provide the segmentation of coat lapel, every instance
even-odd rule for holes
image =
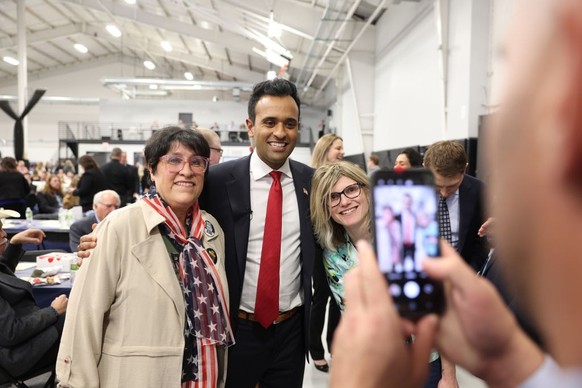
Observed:
[[[154,282],[158,284],[171,299],[178,314],[183,321],[185,312],[184,303],[184,299],[175,273],[171,264],[168,252],[164,244],[160,242],[161,236],[157,226],[164,221],[163,217],[156,212],[146,204],[142,202],[142,208],[144,216],[150,235],[147,239],[132,247],[131,252],[134,258],[138,260],[147,273],[150,275]],[[167,264],[161,264],[160,260],[166,260]]]
[[[474,206],[471,206],[474,200],[473,189],[471,183],[468,179],[464,179],[459,188],[459,244],[457,250],[461,253],[467,236],[467,232],[469,228],[469,223],[473,215]]]
[[[230,204],[233,223],[234,237],[238,265],[241,276],[241,283],[244,276],[246,263],[250,222],[252,215],[250,200],[250,155],[245,162],[237,163],[233,169],[229,180],[225,182],[226,189],[228,197],[228,204]]]

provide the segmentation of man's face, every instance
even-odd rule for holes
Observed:
[[[123,152],[120,157],[120,163],[125,165],[126,163],[127,165],[127,153],[125,152]]]
[[[249,135],[255,139],[255,150],[262,161],[272,168],[277,169],[283,165],[295,147],[297,140],[299,128],[299,109],[294,99],[290,96],[278,96],[264,95],[258,101],[255,108],[255,121],[253,124],[248,118],[246,122],[249,130]]]
[[[447,198],[456,192],[460,186],[462,182],[464,177],[464,172],[450,177],[446,177],[438,173],[433,171],[435,182],[435,186],[437,190],[442,197]]]
[[[222,156],[222,149],[220,139],[216,136],[215,138],[214,135],[209,143],[210,151],[210,165],[215,165],[219,163]]]
[[[94,208],[96,216],[97,216],[98,220],[102,221],[111,212],[119,207],[119,205],[116,199],[113,195],[109,194],[104,194],[98,202],[94,204]]]

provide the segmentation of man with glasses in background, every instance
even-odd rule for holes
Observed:
[[[215,165],[219,163],[222,157],[223,151],[220,139],[218,135],[215,131],[205,128],[199,128],[201,127],[195,129],[200,132],[204,138],[208,142],[210,149],[210,166]]]
[[[70,226],[69,237],[69,243],[72,253],[77,251],[81,236],[91,233],[93,229],[93,225],[97,224],[104,219],[110,213],[114,210],[120,207],[120,196],[113,190],[104,190],[95,194],[93,201],[93,214],[84,217],[76,221]]]

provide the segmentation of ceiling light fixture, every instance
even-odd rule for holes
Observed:
[[[279,67],[288,67],[291,59],[272,50],[268,48],[264,51],[253,47],[252,50],[256,53],[264,58],[269,62]]]
[[[173,50],[171,43],[167,41],[162,41],[161,43],[161,47],[167,52],[169,52]]]
[[[156,67],[156,66],[152,61],[148,60],[147,60],[143,62],[143,63],[146,68],[150,70],[154,70]]]
[[[277,73],[276,72],[271,70],[267,72],[267,80],[271,81],[272,80],[276,78],[277,77]]]
[[[184,76],[188,81],[192,81],[194,78],[193,74],[190,72],[186,72],[185,71]]]
[[[136,4],[136,0],[125,0],[126,3],[132,5]]]
[[[112,24],[108,24],[106,27],[106,30],[113,36],[117,38],[119,38],[122,34],[118,27]]]
[[[280,38],[282,33],[282,29],[281,25],[274,20],[274,14],[271,10],[270,15],[268,27],[268,37],[271,38],[275,37],[276,38]]]
[[[4,56],[3,59],[5,62],[14,66],[18,66],[19,65],[19,61],[16,59],[10,56]]]
[[[150,90],[156,90],[160,87],[156,84],[150,84],[149,87]]]
[[[76,43],[75,45],[74,43],[74,48],[81,53],[85,54],[86,53],[88,52],[88,48],[82,44],[78,43]]]

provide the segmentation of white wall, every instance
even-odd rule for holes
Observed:
[[[407,34],[399,34],[403,27],[412,21],[420,10],[426,6],[426,2],[418,4],[404,2],[391,9],[378,23],[377,30],[374,106],[374,139],[372,151],[402,147],[423,143],[429,143],[442,137],[442,106],[443,102],[439,71],[438,45],[435,20],[432,11],[415,22],[413,27]]]

